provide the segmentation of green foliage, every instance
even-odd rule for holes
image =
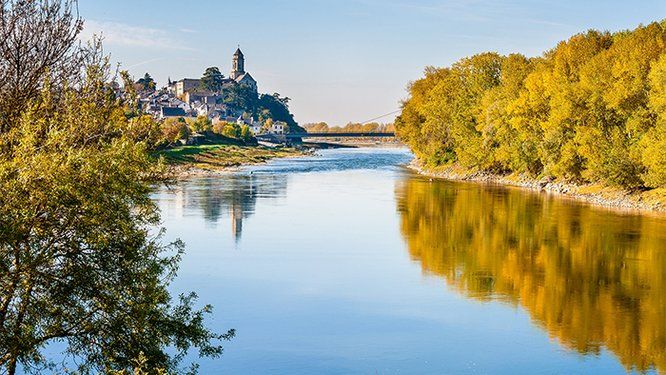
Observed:
[[[17,371],[29,373],[122,373],[142,367],[141,373],[178,373],[187,352],[196,348],[200,355],[215,357],[221,354],[220,340],[230,339],[235,333],[215,334],[204,327],[204,317],[210,313],[212,307],[195,308],[196,294],[186,294],[173,301],[167,287],[175,276],[184,245],[179,241],[164,245],[159,229],[159,211],[150,198],[154,184],[164,180],[164,163],[150,157],[148,151],[158,145],[162,131],[153,119],[140,113],[136,90],[154,89],[154,82],[148,74],[135,85],[127,72],[121,72],[126,92],[123,98],[118,98],[111,82],[108,59],[103,56],[99,39],[83,49],[76,38],[83,27],[73,0],[35,0],[31,1],[3,1],[0,6],[0,31],[9,37],[0,39],[3,51],[19,51],[22,58],[10,59],[7,54],[0,56],[0,103],[0,373],[14,375]],[[66,346],[61,357],[72,361],[69,369],[62,368],[65,362],[53,363],[42,352],[55,342]]]
[[[241,134],[241,128],[239,124],[235,123],[226,123],[226,124],[223,128],[221,134],[227,137],[232,138],[240,138]]]
[[[213,132],[228,138],[238,139],[241,140],[246,141],[246,138],[244,136],[243,129],[247,127],[246,134],[250,134],[247,138],[248,141],[252,139],[252,135],[249,129],[250,128],[245,125],[242,126],[236,123],[222,122],[217,122],[213,127]]]
[[[217,341],[232,338],[233,330],[222,335],[214,334],[203,326],[204,317],[212,311],[209,305],[195,310],[196,294],[186,294],[173,301],[166,287],[174,277],[184,247],[180,241],[164,245],[159,234],[152,234],[159,223],[159,211],[150,198],[152,184],[162,179],[163,165],[149,157],[150,135],[156,127],[148,117],[127,117],[133,111],[111,95],[104,81],[107,67],[90,66],[85,81],[54,94],[48,82],[13,130],[0,137],[0,292],[0,366],[13,375],[18,364],[36,371],[53,365],[42,354],[43,348],[56,341],[67,344],[67,355],[77,359],[78,373],[92,373],[118,371],[134,368],[134,359],[141,358],[144,366],[151,369],[161,368],[170,373],[179,371],[179,365],[190,348],[197,348],[202,356],[220,356],[222,348]]]
[[[275,121],[281,121],[286,123],[289,131],[296,133],[301,132],[305,132],[305,130],[299,126],[294,119],[292,114],[290,113],[288,103],[290,99],[285,97],[281,97],[278,93],[272,95],[264,94],[260,96],[257,106],[256,114],[260,114],[260,121],[262,121],[269,118]]]
[[[218,67],[208,67],[204,73],[201,79],[201,85],[203,89],[213,92],[218,92],[222,89],[224,77],[220,71]]]
[[[251,142],[252,141],[254,137],[251,130],[250,131],[250,127],[246,125],[242,125],[240,129],[240,139],[247,143]]]
[[[140,79],[136,82],[140,90],[148,91],[155,90],[156,86],[156,83],[149,73],[145,73],[144,77]]]
[[[222,101],[229,106],[245,110],[247,112],[253,113],[257,110],[258,102],[258,95],[252,88],[242,85],[230,85],[229,87],[225,87],[222,91]]]
[[[611,34],[607,32],[590,31],[576,35],[539,57],[529,59],[520,55],[501,56],[494,53],[485,53],[462,59],[448,68],[427,68],[423,78],[411,84],[409,99],[403,103],[403,111],[396,121],[396,132],[425,164],[432,166],[455,163],[471,169],[508,172],[521,172],[573,181],[601,182],[630,189],[664,186],[663,117],[666,107],[666,59],[666,22],[639,27],[635,30]]]
[[[200,133],[212,131],[212,120],[211,120],[206,116],[198,116],[194,121],[190,121],[189,123],[190,129],[194,132],[198,132]]]
[[[290,100],[288,97],[281,97],[277,92],[272,95],[265,94],[259,95],[253,88],[242,85],[230,85],[221,89],[222,102],[231,107],[243,110],[247,115],[258,118],[259,121],[264,122],[268,119],[285,122],[289,131],[296,132],[305,132],[305,130],[298,125],[290,112],[288,104]]]

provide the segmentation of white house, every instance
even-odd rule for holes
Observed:
[[[251,130],[254,135],[257,135],[261,133],[262,128],[262,124],[259,122],[254,122],[250,127]]]
[[[286,123],[281,121],[278,121],[274,122],[269,130],[270,134],[276,134],[280,135],[284,134],[286,127]]]

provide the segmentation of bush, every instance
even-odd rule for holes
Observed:
[[[207,132],[211,131],[213,127],[212,121],[206,116],[198,116],[194,121],[190,120],[189,125],[192,132],[196,132],[200,133]]]
[[[167,142],[171,143],[175,143],[183,139],[187,139],[191,133],[189,126],[183,118],[173,119],[175,118],[168,118],[162,123],[161,128],[163,137]]]
[[[213,133],[221,135],[229,138],[240,139],[241,137],[241,126],[236,123],[222,122],[218,122],[213,127]]]

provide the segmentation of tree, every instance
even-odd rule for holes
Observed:
[[[270,132],[274,123],[273,119],[269,118],[263,124],[261,128],[263,132]]]
[[[161,123],[161,128],[163,137],[167,142],[172,144],[184,139],[187,139],[191,133],[190,128],[187,123],[183,118],[168,118]]]
[[[281,98],[279,94],[276,93],[272,95],[262,94],[259,98],[257,106],[259,112],[266,111],[264,117],[273,119],[275,121],[282,121],[286,123],[291,131],[296,132],[305,132],[305,129],[299,127],[289,110],[288,106],[289,98]]]
[[[288,105],[291,100],[289,97],[281,97],[281,95],[277,92],[272,95],[275,100],[281,103],[287,108],[290,106]]]
[[[239,139],[241,135],[241,126],[238,124],[234,122],[235,123],[226,123],[223,128],[222,131],[222,135],[227,136],[225,137]]]
[[[573,36],[537,58],[528,59],[519,55],[502,56],[492,53],[485,53],[462,59],[447,68],[427,68],[424,77],[409,86],[410,95],[395,123],[398,136],[412,148],[420,161],[430,167],[454,163],[466,168],[500,172],[515,172],[576,182],[596,182],[631,190],[647,187],[661,187],[666,183],[663,152],[664,138],[662,106],[657,105],[664,85],[660,62],[666,52],[666,21],[616,33],[590,31]]]
[[[203,89],[214,92],[220,92],[223,86],[224,78],[218,67],[208,67],[204,73],[201,79],[201,85]]]
[[[159,223],[159,213],[149,196],[150,186],[162,173],[159,165],[149,158],[145,144],[130,137],[135,121],[124,116],[125,108],[105,91],[98,68],[91,67],[81,89],[67,91],[62,102],[54,103],[47,90],[21,119],[7,152],[3,153],[0,165],[0,187],[3,192],[0,202],[0,317],[0,364],[12,375],[19,364],[36,370],[48,363],[39,350],[54,340],[63,340],[68,343],[68,354],[80,360],[82,372],[127,368],[142,353],[152,366],[176,370],[184,352],[191,346],[198,347],[203,355],[219,355],[221,348],[210,340],[230,338],[233,332],[222,335],[213,334],[202,326],[202,318],[211,309],[193,310],[195,295],[183,295],[177,303],[173,303],[166,288],[173,277],[183,248],[179,242],[162,246],[159,236],[150,235],[149,228]],[[176,355],[171,357],[164,349],[169,345],[175,345]]]
[[[193,132],[205,132],[212,131],[212,120],[210,119],[206,116],[198,116],[195,120],[190,122],[190,127]]]
[[[254,137],[251,130],[250,130],[249,126],[245,125],[242,125],[240,131],[240,139],[241,139],[246,143],[250,143]]]
[[[21,112],[25,110],[29,101],[37,97],[47,76],[53,88],[61,87],[80,77],[82,65],[96,55],[99,45],[96,41],[90,45],[81,45],[76,42],[84,22],[78,17],[76,0],[50,1],[46,0],[20,1],[0,0],[0,134],[8,131],[15,123]]]
[[[143,77],[136,82],[140,90],[145,91],[151,91],[155,90],[156,84],[154,80],[150,75],[149,73],[145,73],[144,77]]]
[[[33,94],[28,88],[3,110],[2,115],[15,118],[11,130],[0,136],[0,299],[0,372],[14,375],[21,366],[27,372],[40,373],[47,369],[64,372],[43,355],[44,348],[56,341],[67,344],[62,357],[72,359],[81,374],[122,371],[132,368],[139,359],[147,368],[178,372],[187,350],[198,349],[200,355],[214,357],[221,354],[220,340],[232,338],[234,331],[216,335],[204,327],[204,317],[212,311],[209,305],[195,310],[196,294],[185,294],[173,301],[167,287],[174,276],[184,247],[180,241],[164,244],[159,233],[154,231],[159,222],[159,211],[150,198],[152,187],[164,179],[163,164],[148,153],[157,124],[149,118],[138,114],[134,96],[126,95],[127,101],[119,99],[109,84],[108,58],[93,56],[97,64],[83,64],[88,60],[74,60],[71,46],[52,61],[40,58],[47,72],[72,73],[60,65],[80,61],[79,65],[69,67],[81,74],[70,74],[65,81],[52,80],[52,73],[43,72],[35,82],[37,93]],[[26,51],[62,43],[62,34],[26,24],[40,20],[57,18],[58,22],[46,24],[66,30],[78,29],[79,19],[61,13],[76,3],[64,1],[2,1],[3,19],[14,19],[17,35],[23,35]],[[22,60],[19,72],[32,72],[33,61]],[[2,55],[0,70],[15,63],[6,61]],[[125,80],[125,87],[132,87],[132,81]]]
[[[225,87],[222,91],[222,101],[229,106],[248,112],[253,113],[257,110],[258,99],[257,94],[252,88],[242,85],[233,84],[228,87]]]
[[[217,134],[224,136],[228,138],[241,139],[242,133],[242,126],[236,123],[222,122],[217,122],[213,127],[212,131]]]
[[[666,186],[666,77],[666,53],[660,59],[653,64],[649,77],[649,81],[651,89],[650,93],[649,102],[650,108],[657,114],[657,122],[654,128],[650,129],[646,134],[641,143],[643,149],[642,154],[642,160],[646,168],[644,178],[648,186],[655,187]]]
[[[327,123],[325,122],[321,122],[317,123],[305,124],[304,127],[308,132],[315,133],[324,133],[329,132],[329,127]]]

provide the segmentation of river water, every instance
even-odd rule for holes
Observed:
[[[190,180],[155,194],[169,239],[181,238],[188,245],[173,292],[195,290],[202,300],[215,306],[210,325],[220,332],[235,327],[238,336],[226,344],[221,359],[200,361],[201,373],[256,374],[417,374],[474,373],[587,374],[666,371],[666,221],[663,217],[616,213],[562,198],[510,188],[432,180],[414,174],[403,166],[413,158],[408,151],[397,149],[324,150],[314,157],[278,160],[218,177]]]

